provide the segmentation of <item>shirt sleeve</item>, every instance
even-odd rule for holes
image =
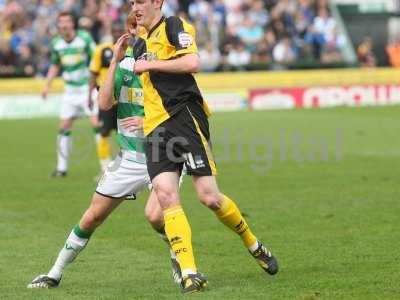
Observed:
[[[182,55],[187,54],[198,53],[198,51],[195,39],[196,35],[194,27],[190,24],[178,17],[170,17],[166,19],[166,31],[168,39],[172,46],[174,46],[176,50],[176,55]]]
[[[99,46],[97,46],[94,51],[92,56],[89,68],[91,72],[97,74],[100,72],[101,68],[101,47]]]
[[[92,38],[90,37],[88,45],[88,54],[90,58],[93,56],[94,51],[96,47],[96,44]]]
[[[61,63],[61,61],[60,57],[59,52],[55,50],[53,43],[51,46],[50,53],[50,60],[51,64],[58,65],[62,64]]]

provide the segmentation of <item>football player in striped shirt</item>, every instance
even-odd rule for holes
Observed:
[[[97,104],[90,107],[88,98],[89,92],[89,70],[88,66],[95,47],[95,43],[88,32],[76,29],[76,21],[74,15],[70,12],[65,11],[60,13],[57,18],[58,34],[51,40],[51,65],[47,74],[45,84],[42,91],[42,98],[46,99],[53,81],[61,71],[65,85],[64,90],[64,94],[61,101],[59,131],[57,139],[57,165],[56,170],[52,173],[52,177],[64,177],[67,175],[69,159],[71,147],[71,130],[74,120],[83,114],[89,117],[92,126],[95,134],[96,143],[100,140]]]
[[[72,229],[53,266],[47,274],[38,276],[29,284],[27,288],[53,288],[59,286],[64,270],[78,255],[86,246],[93,233],[118,206],[126,199],[134,199],[145,189],[151,185],[150,178],[147,171],[142,124],[144,115],[142,87],[138,77],[133,73],[134,60],[132,48],[128,46],[129,41],[136,32],[136,23],[134,15],[129,15],[127,20],[129,34],[124,34],[117,42],[113,50],[113,55],[106,78],[100,89],[99,98],[99,106],[103,109],[111,108],[115,99],[117,103],[118,130],[117,138],[121,151],[110,167],[105,172],[99,182],[89,207],[83,215],[79,223]],[[146,217],[152,226],[170,247],[165,233],[163,215],[155,193],[151,192],[145,210]],[[181,283],[181,276],[180,267],[174,252],[170,249],[174,282]]]

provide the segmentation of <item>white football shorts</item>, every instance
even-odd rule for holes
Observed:
[[[144,154],[130,151],[121,151],[117,156],[114,161],[110,163],[106,170],[99,181],[96,192],[101,195],[113,198],[123,198],[134,199],[146,188],[151,189],[151,183],[147,168],[146,162]]]
[[[98,115],[97,93],[94,89],[92,97],[93,101],[93,107],[94,108],[90,109],[88,103],[88,98],[89,86],[86,85],[78,87],[66,87],[64,93],[62,97],[60,111],[60,119],[66,119],[77,118],[83,116],[94,116]]]
[[[111,162],[101,178],[96,189],[96,193],[107,197],[119,199],[124,198],[132,200],[136,199],[139,194],[147,188],[151,191],[152,185],[147,169],[145,154],[131,151],[121,151],[117,156],[113,162]],[[182,184],[184,175],[186,174],[186,169],[184,168],[179,180],[179,187]]]

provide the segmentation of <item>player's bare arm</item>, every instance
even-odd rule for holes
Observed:
[[[92,110],[94,104],[93,101],[92,96],[93,92],[96,87],[96,81],[99,74],[97,73],[91,72],[90,78],[89,81],[89,86],[88,103],[88,108]]]
[[[113,57],[110,63],[109,69],[107,73],[106,79],[104,83],[100,88],[98,100],[100,109],[107,110],[111,108],[113,104],[113,100],[114,80],[116,70],[118,66],[118,63],[122,60],[125,55],[126,50],[128,46],[128,43],[130,36],[129,32],[120,37],[114,46],[113,53]]]
[[[150,61],[142,60],[138,60],[135,64],[135,73],[140,74],[144,72],[152,71],[156,71],[170,73],[195,73],[199,72],[200,68],[200,60],[198,54],[192,53],[194,54],[186,54],[175,59],[167,60]]]
[[[59,73],[60,69],[59,65],[52,64],[49,69],[47,74],[45,83],[42,90],[42,96],[43,100],[46,100],[52,83],[54,79],[55,78],[56,78]]]

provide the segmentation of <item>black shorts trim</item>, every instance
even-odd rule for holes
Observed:
[[[96,190],[95,193],[96,193],[102,196],[109,198],[118,200],[124,198],[122,197],[115,197],[101,193]]]
[[[96,193],[104,197],[106,197],[112,199],[119,200],[123,199],[128,200],[135,200],[137,199],[137,195],[136,194],[128,195],[120,197],[115,197],[101,193],[96,190],[95,193]]]

